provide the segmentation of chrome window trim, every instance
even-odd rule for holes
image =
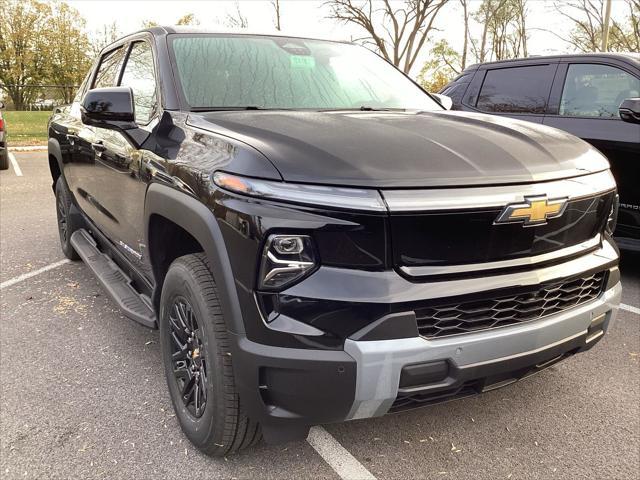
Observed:
[[[531,266],[571,256],[576,256],[590,251],[600,245],[601,241],[601,235],[599,234],[591,239],[576,245],[539,255],[528,257],[498,261],[481,263],[443,266],[403,266],[399,268],[403,273],[411,277],[418,277],[457,274],[476,272],[525,266]]]
[[[511,203],[523,203],[526,197],[546,195],[547,198],[566,197],[571,201],[580,198],[593,196],[616,188],[615,180],[609,169],[598,173],[567,179],[519,185],[444,188],[424,189],[400,189],[381,190],[382,195],[391,213],[428,211],[463,210],[490,208],[502,208]]]

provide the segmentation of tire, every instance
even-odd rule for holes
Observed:
[[[56,208],[58,229],[62,251],[67,258],[71,260],[80,260],[79,256],[71,244],[70,239],[72,234],[82,226],[79,223],[79,216],[76,214],[71,214],[72,203],[71,200],[71,194],[62,176],[59,176],[56,182],[55,194],[56,198]]]
[[[7,170],[9,167],[8,149],[4,148],[0,154],[0,170]]]
[[[176,415],[183,432],[198,449],[210,456],[224,456],[258,443],[262,437],[259,424],[248,418],[244,412],[235,385],[227,328],[220,306],[215,283],[204,254],[192,254],[178,258],[172,263],[164,280],[161,297],[160,322],[160,335],[162,354],[168,388]]]

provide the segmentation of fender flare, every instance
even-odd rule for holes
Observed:
[[[151,248],[149,234],[150,220],[153,215],[159,215],[181,227],[195,238],[203,248],[216,282],[217,291],[228,328],[231,332],[244,335],[245,331],[233,273],[222,233],[213,212],[195,198],[165,185],[153,182],[148,188],[145,199],[144,222],[146,244]]]
[[[48,155],[49,157],[53,156],[57,162],[60,175],[62,175],[64,170],[63,171],[63,166],[61,150],[59,142],[54,138],[48,138]],[[53,188],[55,189],[55,180],[53,177],[53,171],[51,171],[51,165],[49,165],[51,175],[54,182]]]

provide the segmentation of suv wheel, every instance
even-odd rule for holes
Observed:
[[[70,242],[71,235],[81,226],[78,223],[78,215],[71,215],[71,195],[65,181],[61,175],[57,180],[55,189],[57,218],[58,228],[62,250],[66,257],[72,260],[79,260],[80,258]]]
[[[213,277],[203,254],[193,254],[178,258],[171,265],[165,278],[161,294],[160,331],[162,354],[167,382],[174,409],[182,430],[193,444],[208,455],[221,456],[232,453],[256,443],[262,438],[259,425],[244,414],[235,385],[226,324],[222,314]]]

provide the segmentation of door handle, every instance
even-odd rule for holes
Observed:
[[[101,140],[97,142],[91,144],[91,145],[94,151],[101,153],[105,151],[106,149],[106,147]]]

